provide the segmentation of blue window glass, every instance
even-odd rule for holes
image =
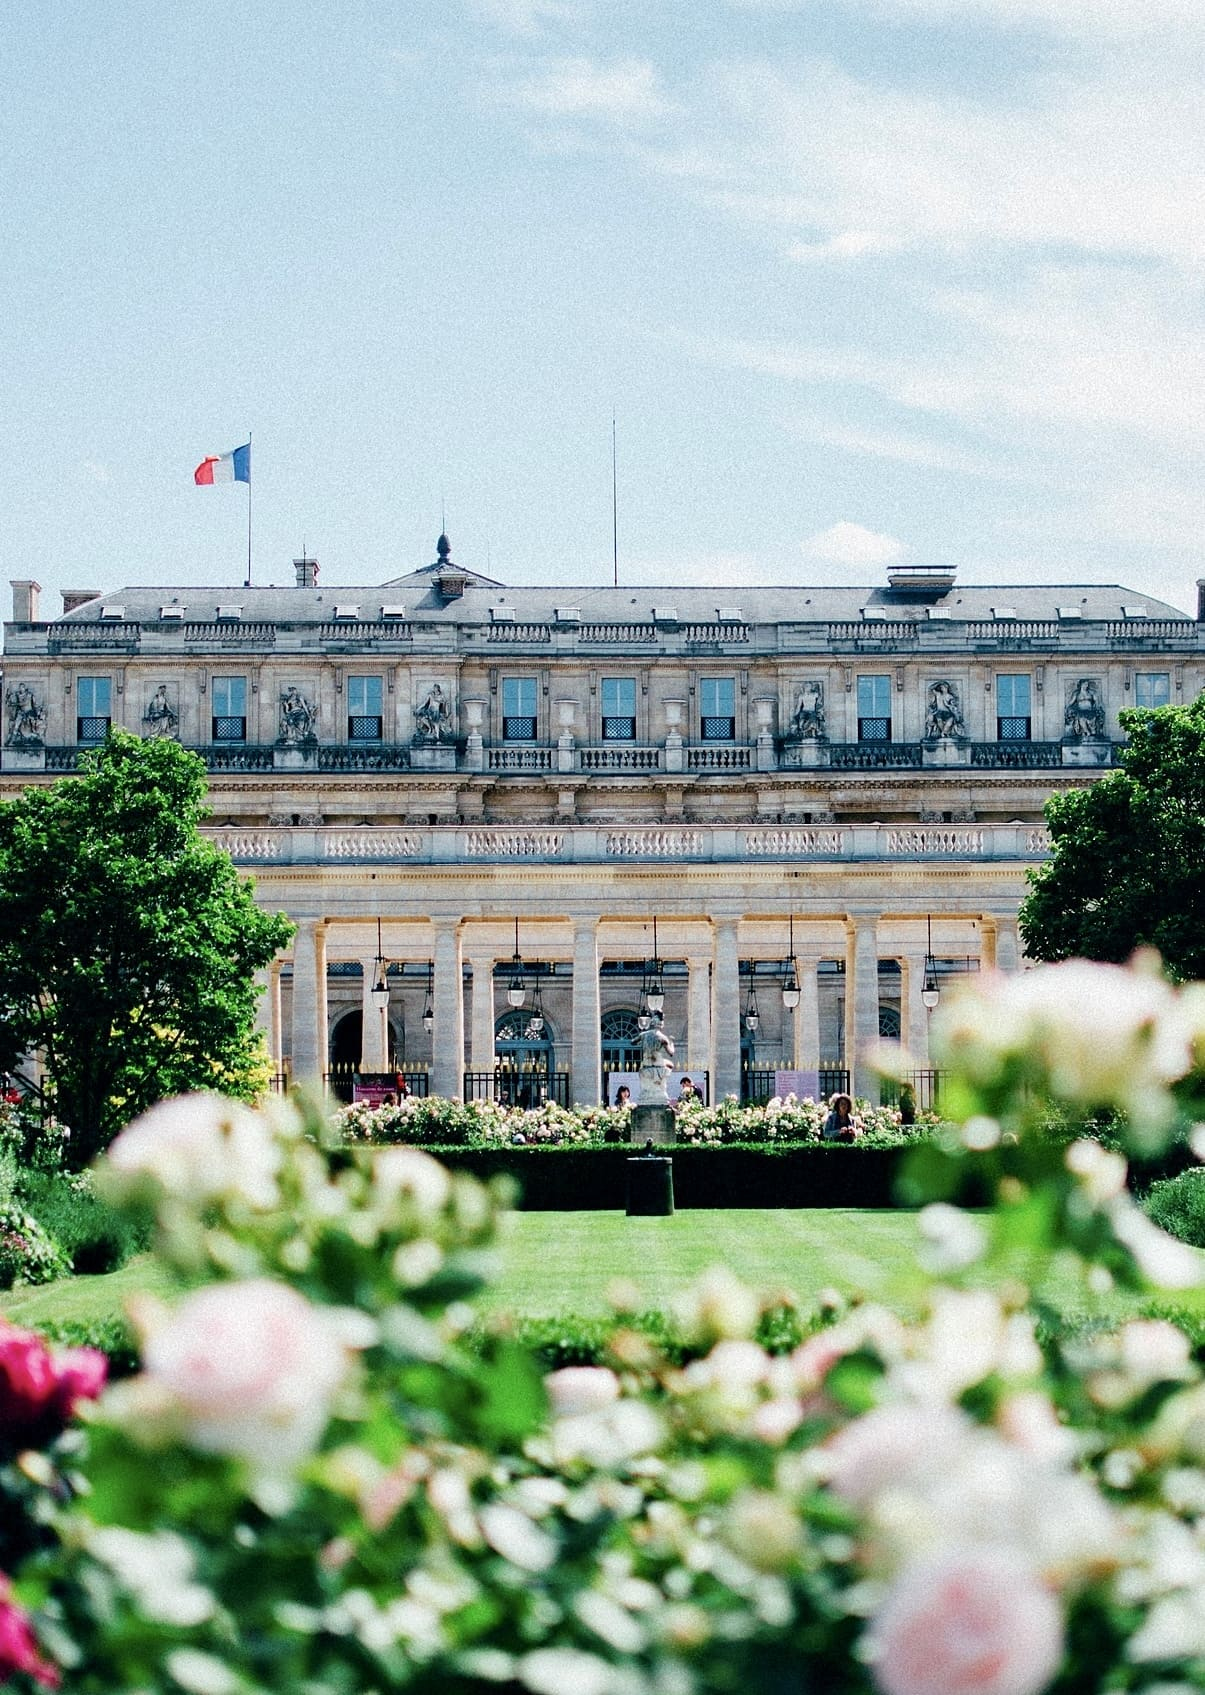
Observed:
[[[218,676],[212,680],[212,738],[214,742],[242,742],[246,740],[246,680],[242,677]]]
[[[1136,673],[1134,678],[1135,706],[1145,708],[1158,708],[1168,705],[1170,701],[1170,677],[1168,673]]]
[[[723,677],[705,677],[700,679],[699,690],[701,740],[735,740],[735,679]]]
[[[111,680],[106,677],[80,677],[77,684],[77,740],[81,743],[96,743],[104,740],[111,723]]]
[[[354,742],[379,742],[382,738],[383,715],[382,710],[383,690],[381,676],[351,676],[347,681],[348,740]]]
[[[604,741],[630,741],[635,739],[636,727],[636,684],[633,678],[602,678],[601,689],[602,730]]]
[[[1032,733],[1031,695],[1031,680],[1029,674],[999,674],[996,679],[997,711],[997,741],[1029,741]]]
[[[507,741],[530,741],[535,739],[537,727],[537,683],[535,678],[525,677],[512,677],[502,679],[503,739]]]
[[[857,683],[858,721],[858,741],[891,741],[891,682],[889,677],[882,675],[858,676]]]

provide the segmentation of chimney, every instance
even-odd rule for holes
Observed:
[[[319,564],[317,560],[304,556],[293,561],[296,577],[296,586],[310,588],[316,586],[319,569]]]
[[[1197,607],[1197,621],[1201,622],[1205,622],[1205,579],[1197,579],[1198,598]]]
[[[101,591],[93,590],[62,590],[64,616],[99,597]]]
[[[13,591],[13,621],[17,623],[33,623],[38,621],[40,586],[35,580],[10,580],[10,585]]]

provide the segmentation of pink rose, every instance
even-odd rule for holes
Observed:
[[[999,1549],[960,1548],[929,1555],[905,1569],[872,1622],[868,1642],[876,1683],[885,1695],[1040,1695],[1058,1671],[1063,1655],[1062,1618],[1056,1600],[1020,1557]]]
[[[60,1670],[39,1654],[29,1615],[12,1600],[8,1579],[0,1572],[0,1684],[6,1683],[12,1673],[22,1673],[47,1688],[57,1688],[60,1682]]]
[[[104,1383],[108,1365],[104,1355],[95,1349],[81,1348],[55,1355],[37,1335],[0,1320],[0,1447],[17,1448],[42,1445],[57,1435],[74,1413],[79,1400],[96,1398]]]
[[[604,1410],[620,1397],[620,1383],[614,1372],[604,1367],[578,1366],[562,1368],[545,1376],[544,1383],[553,1415],[558,1418],[582,1415]]]
[[[262,1279],[210,1285],[186,1297],[177,1307],[146,1326],[142,1384],[160,1392],[174,1410],[189,1441],[198,1449],[241,1457],[268,1471],[287,1467],[315,1448],[327,1421],[330,1405],[347,1369],[350,1355],[332,1317],[283,1283]]]

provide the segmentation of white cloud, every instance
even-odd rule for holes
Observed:
[[[521,104],[551,117],[600,119],[621,124],[658,118],[669,110],[657,72],[649,61],[629,57],[605,64],[580,56],[555,59],[544,64],[536,75],[513,91],[512,97]]]
[[[821,241],[794,241],[787,247],[787,257],[798,262],[809,262],[815,260],[841,260],[880,256],[897,251],[900,245],[899,240],[870,231],[847,230]]]
[[[965,22],[968,15],[980,15],[1006,27],[1027,28],[1039,26],[1071,35],[1140,35],[1178,26],[1200,27],[1203,22],[1200,0],[867,0],[875,11],[929,19]],[[776,8],[788,0],[769,0]],[[753,4],[765,4],[767,0],[753,0]]]
[[[998,462],[986,455],[976,456],[938,441],[883,431],[852,429],[819,417],[790,419],[785,427],[800,439],[859,456],[881,459],[929,470],[946,471],[998,479],[1009,475]]]
[[[111,472],[108,466],[101,462],[87,458],[83,463],[83,468],[88,477],[94,482],[100,485],[108,485],[112,479]]]
[[[857,567],[889,564],[901,558],[906,550],[903,543],[891,536],[873,531],[851,521],[840,521],[800,543],[805,557],[829,563]]]
[[[471,9],[479,18],[512,34],[527,38],[539,35],[549,26],[574,23],[580,18],[582,8],[571,0],[472,0]]]

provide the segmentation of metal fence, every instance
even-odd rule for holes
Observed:
[[[570,1074],[534,1066],[529,1068],[497,1068],[493,1071],[465,1072],[463,1078],[464,1100],[492,1100],[505,1105],[526,1108],[537,1107],[550,1101],[563,1107],[569,1107]]]
[[[896,1106],[900,1104],[902,1089],[911,1086],[916,1109],[926,1111],[940,1111],[943,1081],[951,1074],[945,1071],[934,1069],[920,1069],[907,1073],[900,1082],[884,1079],[880,1086],[882,1104]]]
[[[749,1105],[764,1102],[775,1096],[777,1089],[777,1074],[775,1069],[743,1066],[741,1100]],[[834,1067],[821,1067],[818,1071],[818,1099],[826,1099],[837,1093],[850,1093],[850,1072],[848,1068]]]

